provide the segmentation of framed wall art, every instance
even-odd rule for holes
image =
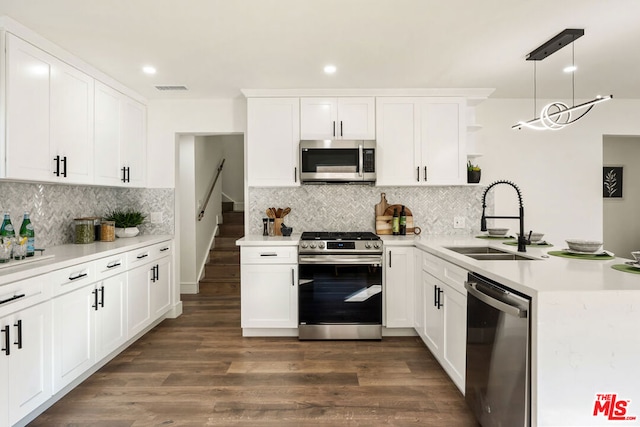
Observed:
[[[623,198],[623,166],[603,166],[603,198]]]

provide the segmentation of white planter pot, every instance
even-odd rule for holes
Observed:
[[[139,229],[136,227],[130,227],[126,228],[115,228],[115,233],[118,238],[122,238],[131,237],[137,236],[139,233]]]

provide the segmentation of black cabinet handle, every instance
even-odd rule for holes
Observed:
[[[10,329],[9,325],[6,325],[2,330],[5,334],[5,348],[2,348],[0,351],[4,351],[7,356],[10,355]]]
[[[441,300],[441,296],[443,292],[444,291],[440,288],[438,288],[437,308],[439,309],[444,306],[443,305]]]
[[[159,271],[159,266],[158,263],[155,267],[156,271],[156,280],[160,280]]]
[[[58,154],[57,156],[52,159],[56,162],[55,171],[52,173],[56,176],[60,176],[60,168],[59,170],[60,164],[60,157]]]
[[[424,170],[424,181],[427,181],[427,168],[425,165]]]
[[[93,307],[96,312],[98,309],[98,291],[99,290],[95,289],[91,292],[94,296],[94,304],[92,305],[92,309]]]
[[[17,321],[14,325],[17,329],[17,341],[13,343],[18,346],[18,349],[22,349],[22,319],[18,320]]]
[[[417,169],[417,182],[418,182],[420,181],[419,176],[420,175],[419,166],[415,169]]]
[[[123,167],[121,168],[122,172],[122,177],[121,181],[124,182],[126,182],[126,167]]]
[[[88,276],[88,273],[83,273],[72,277],[70,275],[69,280],[71,281],[75,280]]]
[[[434,285],[434,306],[436,306],[437,308],[438,302],[438,292],[437,287],[438,286]]]
[[[151,269],[151,274],[152,272],[151,278],[151,282],[155,282],[156,281],[155,276],[155,267],[154,265]]]
[[[114,268],[122,265],[121,264],[120,262],[113,262],[115,263],[108,264],[107,267],[109,269]]]
[[[130,167],[128,167],[126,168],[127,172],[127,175],[126,182],[130,182]]]
[[[294,167],[294,183],[297,183],[297,167]]]
[[[101,286],[100,291],[101,297],[100,302],[100,306],[103,307],[104,307],[104,300],[105,290],[104,286],[105,285]]]
[[[14,296],[4,300],[0,300],[0,305],[16,300],[21,298],[25,297],[25,294],[22,294],[18,295],[14,295]]]
[[[61,161],[63,164],[63,170],[62,175],[63,177],[67,177],[67,158],[68,157],[64,156]]]
[[[163,247],[165,248],[161,248],[160,251],[161,252],[163,252],[169,250],[169,247]]]
[[[291,279],[292,287],[295,286],[295,271],[292,267],[291,272]]]
[[[393,267],[392,266],[392,254],[390,249],[389,251],[389,268]]]
[[[336,123],[335,121],[331,122],[333,123],[333,127],[332,134],[335,138],[336,134]]]
[[[342,138],[343,134],[343,123],[344,122],[340,121],[340,135]]]
[[[148,255],[148,253],[143,254],[139,255],[138,254],[137,259],[141,259],[147,257]]]

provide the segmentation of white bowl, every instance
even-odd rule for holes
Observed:
[[[568,239],[566,241],[570,249],[575,251],[584,252],[595,252],[599,250],[602,246],[604,242],[598,241],[589,240],[573,239]]]
[[[534,232],[532,232],[530,238],[530,240],[532,243],[536,243],[541,241],[544,235],[544,233]],[[525,237],[529,237],[529,233],[525,233]],[[517,233],[516,234],[519,238],[519,233]]]
[[[633,251],[631,253],[636,262],[636,263],[640,263],[640,251]]]
[[[489,235],[492,236],[503,236],[507,234],[509,230],[508,228],[488,228],[487,230]]]

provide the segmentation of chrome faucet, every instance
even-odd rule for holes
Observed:
[[[514,182],[503,180],[498,180],[487,187],[483,193],[482,204],[481,231],[487,231],[486,219],[519,219],[519,226],[518,247],[517,252],[526,252],[526,246],[527,240],[524,234],[524,209],[522,199],[522,195],[518,186],[513,183]],[[486,195],[490,189],[499,184],[504,184],[509,185],[515,189],[517,193],[519,202],[519,216],[485,216],[486,200]]]

